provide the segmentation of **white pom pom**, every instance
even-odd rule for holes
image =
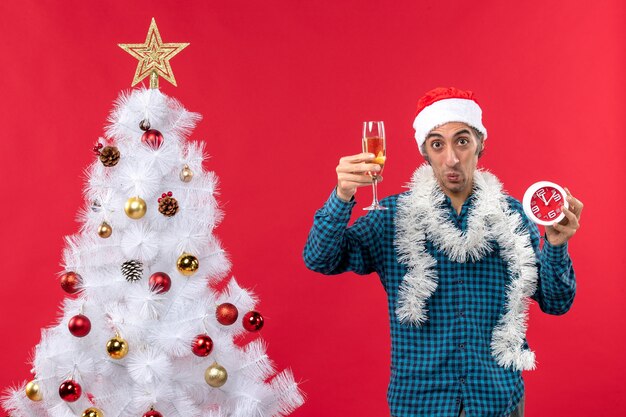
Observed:
[[[122,251],[127,258],[139,260],[147,264],[151,263],[157,256],[159,252],[159,242],[158,233],[150,229],[147,224],[135,222],[123,232],[123,236],[121,240]]]
[[[157,171],[150,169],[145,161],[138,160],[136,161],[131,160],[124,163],[120,163],[120,169],[119,178],[122,192],[129,197],[139,196],[147,201],[158,194],[161,181],[161,176]],[[127,152],[132,152],[129,148]]]
[[[138,160],[143,161],[149,169],[154,170],[162,176],[172,173],[173,166],[174,167],[178,168],[180,149],[177,142],[165,137],[163,142],[159,148],[155,149],[148,146],[136,146],[132,149]]]
[[[145,347],[141,348],[137,347],[128,353],[128,370],[131,377],[136,383],[143,385],[151,384],[156,381],[161,380],[168,380],[172,375],[172,370],[169,358],[163,353],[149,347]]]
[[[161,347],[166,352],[174,357],[189,356],[191,349],[191,345],[193,338],[199,333],[196,329],[196,324],[185,320],[176,320],[161,323],[153,328],[149,334],[148,338],[152,343]]]

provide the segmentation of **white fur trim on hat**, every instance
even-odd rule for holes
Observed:
[[[483,133],[486,140],[488,132],[482,123],[482,111],[479,105],[475,101],[468,99],[452,98],[437,101],[426,107],[417,115],[412,126],[415,130],[415,136],[420,152],[427,136],[431,130],[448,122],[463,122]]]

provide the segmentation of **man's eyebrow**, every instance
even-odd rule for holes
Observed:
[[[441,138],[442,138],[444,137],[440,134],[436,133],[429,133],[425,140],[427,140],[432,137]]]
[[[427,140],[431,138],[432,137],[440,138],[443,139],[443,136],[441,134],[433,132],[434,133],[429,133],[425,140]],[[457,136],[462,134],[466,134],[470,135],[472,133],[467,129],[462,129],[454,134],[454,136]]]
[[[458,132],[456,132],[454,136],[457,136],[463,134],[471,134],[471,133],[468,129],[464,129]]]

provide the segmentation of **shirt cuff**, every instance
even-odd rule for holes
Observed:
[[[350,220],[352,208],[357,204],[353,195],[352,199],[348,203],[338,197],[335,188],[332,192],[325,205],[326,211],[332,218],[338,221],[342,221],[347,223]]]
[[[569,256],[568,253],[568,243],[566,242],[561,245],[555,246],[550,243],[547,238],[544,241],[544,245],[542,251],[545,258],[549,262],[553,264],[561,264],[566,262]]]

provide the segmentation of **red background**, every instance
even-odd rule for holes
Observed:
[[[143,42],[152,16],[156,18],[164,42],[191,42],[172,62],[179,88],[162,83],[162,90],[205,117],[191,138],[205,141],[212,157],[206,165],[221,177],[221,202],[227,216],[217,232],[233,262],[233,273],[243,285],[257,291],[267,323],[261,335],[269,342],[269,354],[281,368],[291,366],[309,400],[294,416],[385,416],[389,358],[389,337],[384,293],[376,276],[320,276],[305,269],[300,255],[314,212],[325,200],[335,183],[334,168],[340,156],[360,152],[360,123],[366,119],[384,119],[388,136],[388,163],[380,190],[382,196],[399,192],[421,160],[413,140],[411,125],[418,97],[431,87],[452,85],[475,91],[482,106],[490,138],[481,164],[498,175],[512,195],[520,199],[526,187],[538,180],[551,180],[568,187],[585,205],[581,229],[569,246],[578,277],[578,294],[572,310],[563,317],[546,316],[533,304],[528,338],[538,357],[538,370],[527,373],[527,416],[565,415],[569,416],[618,415],[626,408],[624,306],[624,270],[625,142],[623,138],[625,48],[625,6],[622,0],[501,2],[497,1],[203,1],[45,2],[4,0],[0,5],[0,91],[2,212],[0,216],[2,289],[0,296],[0,388],[29,377],[27,361],[42,328],[54,322],[63,294],[56,280],[65,235],[76,233],[75,215],[82,204],[83,170],[93,158],[91,148],[99,135],[118,92],[129,87],[137,62],[115,44]],[[358,212],[371,197],[370,189],[360,191]]]

